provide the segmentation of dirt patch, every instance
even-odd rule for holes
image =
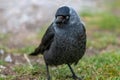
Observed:
[[[0,55],[1,59],[2,62],[3,60],[4,64],[0,64],[1,68],[0,66],[0,76],[2,77],[13,76],[14,75],[16,79],[14,80],[35,80],[31,78],[33,77],[28,76],[30,77],[27,76],[29,75],[25,75],[21,76],[20,75],[18,76],[16,72],[15,70],[14,72],[14,68],[17,66],[21,66],[26,64],[29,65],[31,64],[29,63],[33,64],[34,63],[43,64],[44,62],[41,56],[34,57],[24,54],[10,54],[6,53],[2,55]],[[5,58],[8,56],[10,56],[12,60],[10,63],[9,61],[7,62],[6,63]],[[30,63],[28,62],[25,56],[27,56],[27,57],[30,61]]]

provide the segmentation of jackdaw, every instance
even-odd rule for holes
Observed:
[[[72,74],[73,79],[76,80],[81,80],[81,78],[76,75],[73,70],[71,66],[71,64],[75,64],[75,66],[78,62],[83,56],[85,52],[86,48],[86,32],[84,24],[81,21],[78,15],[74,9],[70,7],[66,6],[59,7],[55,15],[55,19],[52,23],[48,28],[41,41],[40,45],[36,48],[34,52],[29,55],[31,55],[36,56],[34,55],[42,54],[44,56],[44,60],[46,65],[47,75],[47,80],[51,80],[50,79],[49,69],[48,66],[55,66],[65,64],[67,64]]]

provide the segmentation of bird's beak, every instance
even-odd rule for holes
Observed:
[[[57,16],[55,21],[57,25],[58,24],[61,24],[63,21],[63,16]]]

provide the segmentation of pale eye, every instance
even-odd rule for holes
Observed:
[[[69,16],[66,16],[66,19],[69,19]]]

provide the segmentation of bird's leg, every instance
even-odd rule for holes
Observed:
[[[50,76],[49,69],[48,65],[46,63],[46,67],[47,75],[47,80],[50,80]]]
[[[71,64],[67,64],[69,68],[72,73],[72,76],[74,80],[83,80],[77,76],[76,75],[71,66],[69,65]]]

